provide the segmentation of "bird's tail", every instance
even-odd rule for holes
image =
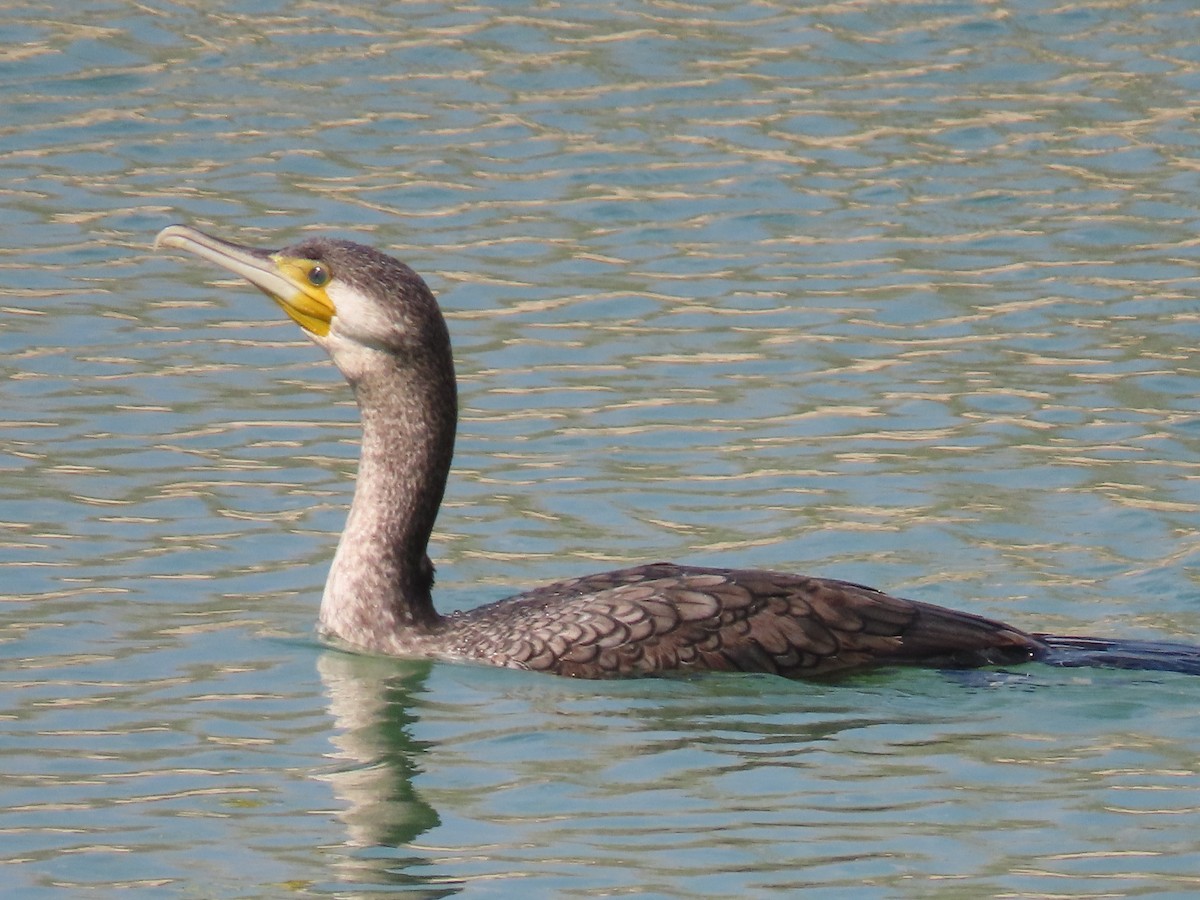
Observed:
[[[1080,667],[1098,667],[1116,669],[1171,672],[1200,675],[1200,646],[1171,642],[1096,638],[1042,634],[1033,635],[1047,648],[1038,660],[1049,665],[1069,668]]]

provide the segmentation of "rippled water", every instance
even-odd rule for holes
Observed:
[[[351,657],[322,649],[310,629],[357,453],[354,410],[335,372],[258,293],[149,247],[156,230],[176,220],[270,247],[319,230],[387,246],[428,277],[449,313],[462,385],[463,428],[435,548],[442,608],[469,606],[562,576],[652,558],[768,566],[851,578],[1042,630],[1194,640],[1200,635],[1200,286],[1198,282],[1200,18],[1192,2],[379,4],[372,7],[216,2],[0,5],[2,354],[0,671],[0,870],[12,896],[167,895],[666,896],[1190,896],[1200,889],[1199,681],[1183,676],[1029,669],[1016,673],[889,672],[816,686],[759,677],[586,684],[516,673]]]

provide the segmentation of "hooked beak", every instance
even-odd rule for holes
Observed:
[[[172,225],[162,230],[155,239],[155,248],[167,247],[184,251],[203,258],[245,279],[272,299],[298,324],[308,332],[322,338],[328,334],[335,311],[333,303],[323,288],[308,283],[303,276],[306,267],[299,262],[274,252],[261,250],[221,240],[191,227],[180,225]]]

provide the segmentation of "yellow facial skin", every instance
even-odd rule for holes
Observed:
[[[336,308],[326,292],[331,276],[327,267],[313,260],[272,255],[270,259],[275,265],[279,275],[295,288],[294,292],[285,297],[267,292],[295,322],[307,331],[322,337],[328,334]]]
[[[248,281],[276,302],[292,320],[314,336],[327,336],[337,309],[326,291],[333,275],[327,267],[314,260],[272,254],[220,240],[188,226],[172,225],[159,232],[154,245],[180,249],[212,262]]]

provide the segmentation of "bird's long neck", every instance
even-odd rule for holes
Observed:
[[[427,547],[449,472],[457,417],[457,403],[453,367],[447,355],[409,367],[392,360],[353,385],[362,417],[363,437],[354,498],[326,584],[320,612],[321,631],[363,648],[396,652],[409,637],[415,641],[435,628],[440,620],[432,602],[433,567],[427,556]]]

